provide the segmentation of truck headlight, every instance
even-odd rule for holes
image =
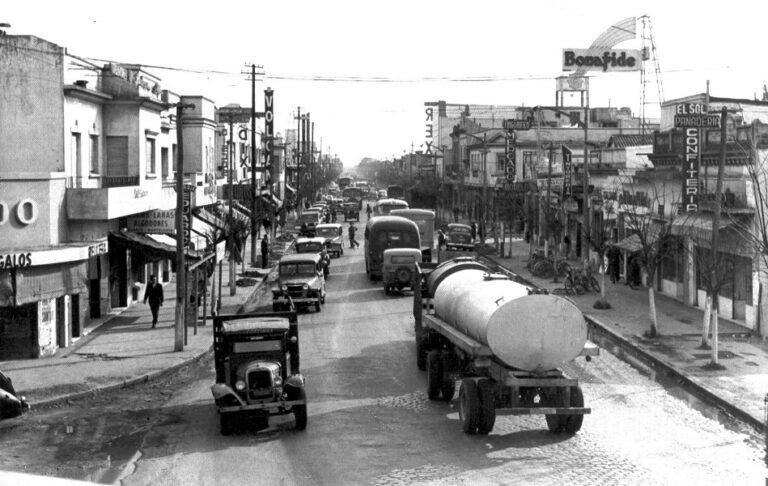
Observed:
[[[309,287],[308,283],[304,283],[303,285],[303,289],[305,290],[309,289]]]
[[[284,283],[281,287],[282,291],[286,292],[288,290],[288,286],[285,284]]]
[[[241,391],[243,391],[245,388],[245,382],[242,380],[237,380],[235,384],[235,386],[236,390]]]

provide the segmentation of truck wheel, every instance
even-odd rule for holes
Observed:
[[[427,355],[427,388],[428,398],[431,400],[437,400],[440,395],[442,383],[442,365],[440,357],[440,352],[437,350],[431,350]]]
[[[480,403],[480,413],[478,419],[478,433],[485,435],[491,432],[494,426],[496,416],[495,411],[496,407],[495,388],[492,381],[488,379],[478,380],[478,392]]]
[[[319,299],[314,303],[315,310],[316,312],[320,312],[321,310],[321,303]]]
[[[273,302],[272,307],[273,312],[277,312],[280,311],[280,305],[276,303],[274,303]]]
[[[295,424],[296,430],[305,430],[307,425],[307,408],[306,403],[302,405],[293,405],[293,412],[295,419]],[[298,400],[306,400],[306,394],[304,389],[301,389],[295,399]]]
[[[461,383],[459,394],[459,416],[461,423],[462,429],[465,433],[470,434],[476,433],[478,426],[478,421],[480,410],[480,402],[476,382],[472,379],[463,379]]]
[[[231,434],[233,430],[233,418],[231,414],[225,413],[220,413],[220,429],[221,435],[227,436]]]
[[[417,338],[416,343],[416,358],[417,368],[422,371],[425,371],[427,367],[427,352],[426,347],[423,342],[423,340]]]
[[[574,414],[572,415],[565,415],[561,417],[561,425],[564,431],[570,434],[576,434],[581,428],[583,423],[584,415],[582,414]],[[578,386],[571,387],[570,392],[571,401],[570,406],[573,407],[584,407],[584,399],[582,389]]]
[[[442,366],[442,371],[441,392],[443,400],[449,403],[455,394],[455,378],[451,373],[455,372],[457,367],[457,358],[455,354],[444,350],[441,354]]]

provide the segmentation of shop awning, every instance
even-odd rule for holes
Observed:
[[[243,205],[236,201],[233,201],[233,208],[237,209],[239,211],[244,214],[250,219],[253,219],[251,210]]]
[[[242,222],[250,227],[251,218],[249,216],[237,209],[237,207],[234,203],[231,208],[232,210],[232,215],[234,219]],[[225,214],[229,214],[230,206],[225,203],[220,203],[221,210]]]
[[[194,216],[199,219],[203,222],[225,233],[228,231],[228,225],[225,220],[221,219],[217,214],[210,210],[205,207],[198,207],[193,210]]]
[[[614,245],[615,246],[630,253],[634,253],[643,249],[643,241],[639,234],[635,233],[625,238]],[[655,226],[650,226],[647,230],[647,234],[645,238],[645,243],[648,245],[652,245],[658,240],[660,229]]]
[[[714,224],[713,218],[711,214],[697,214],[684,214],[677,216],[672,222],[671,231],[672,235],[687,236],[698,239],[711,240]],[[721,217],[718,226],[719,231],[733,225],[735,221],[727,217]]]
[[[128,231],[121,231],[119,232],[110,232],[110,245],[114,244],[125,247],[138,254],[143,256],[145,261],[153,261],[176,258],[176,244],[172,245],[158,241],[148,236]],[[185,252],[187,257],[197,259],[201,257],[199,253],[189,249]]]

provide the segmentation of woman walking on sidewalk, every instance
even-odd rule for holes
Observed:
[[[144,303],[145,305],[148,300],[152,315],[152,328],[155,328],[158,321],[159,306],[162,306],[164,300],[162,284],[157,283],[156,275],[150,275],[150,282],[145,290]]]

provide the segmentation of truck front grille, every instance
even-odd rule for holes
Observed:
[[[249,372],[247,376],[248,396],[249,399],[258,399],[272,396],[273,391],[272,382],[272,375],[270,371],[266,369],[261,369]]]

